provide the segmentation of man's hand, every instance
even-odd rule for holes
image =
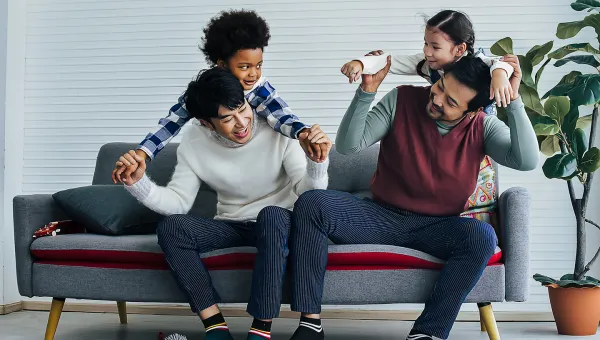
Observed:
[[[503,61],[513,66],[514,70],[510,79],[510,84],[512,88],[511,100],[513,101],[519,97],[519,90],[522,77],[522,72],[520,67],[520,63],[518,57],[514,55],[505,55]]]
[[[332,146],[332,142],[325,133],[321,130],[320,126],[315,124],[310,129],[306,129],[302,130],[298,136],[302,148],[305,152],[308,157],[315,162],[319,163],[325,161],[330,151]]]
[[[134,151],[132,150],[121,156],[117,162],[115,168],[112,173],[112,178],[114,183],[121,182],[131,186],[141,179],[145,173],[146,167],[145,159],[147,158],[146,153],[140,150]]]
[[[387,56],[387,63],[385,67],[373,75],[368,75],[362,74],[362,80],[361,87],[363,91],[368,92],[375,93],[389,72],[391,65],[391,56]]]
[[[497,107],[504,107],[508,106],[513,95],[512,92],[513,91],[509,80],[507,74],[505,70],[499,68],[493,71],[492,75],[492,79],[490,89],[490,99],[495,99]]]

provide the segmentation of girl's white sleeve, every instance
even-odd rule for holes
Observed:
[[[514,71],[514,68],[509,64],[505,62],[500,60],[500,57],[492,57],[486,56],[482,53],[480,53],[476,56],[479,57],[485,63],[490,67],[490,73],[493,73],[493,71],[500,68],[501,69],[505,70],[507,73],[507,77],[508,75],[509,79]]]
[[[398,75],[418,75],[417,68],[418,64],[424,59],[424,54],[422,53],[411,55],[392,55],[390,73]],[[358,59],[363,65],[363,74],[374,74],[385,67],[389,53],[378,56],[365,56],[359,59]]]

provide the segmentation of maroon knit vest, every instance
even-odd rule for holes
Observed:
[[[429,99],[430,87],[399,86],[395,117],[389,132],[381,142],[377,168],[372,180],[371,189],[374,201],[418,214],[436,216],[447,216],[458,215],[466,210],[468,199],[475,189],[481,161],[484,157],[484,137],[483,114],[478,114],[471,118],[467,116],[443,137],[438,130],[436,122],[427,115],[426,108]]]

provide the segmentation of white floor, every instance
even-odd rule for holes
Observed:
[[[203,328],[199,320],[193,317],[169,316],[128,315],[128,325],[120,325],[117,314],[76,313],[64,312],[61,318],[55,340],[156,340],[158,332],[170,333],[177,332],[187,336],[189,340],[203,340]],[[324,320],[326,339],[331,340],[353,339],[360,340],[370,340],[391,339],[404,340],[411,326],[410,322],[340,320]],[[0,317],[0,340],[32,340],[43,339],[48,314],[40,312],[18,312]],[[499,323],[502,340],[521,340],[600,339],[600,332],[594,336],[586,337],[577,337],[559,336],[553,323]],[[478,323],[459,322],[455,326],[449,339],[453,340],[488,339],[486,334],[480,332]],[[288,340],[297,325],[297,320],[279,319],[274,325],[272,339],[277,340]],[[236,340],[243,340],[251,322],[251,318],[228,318],[228,323]]]

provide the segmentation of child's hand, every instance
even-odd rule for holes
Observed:
[[[315,124],[309,129],[305,129],[298,135],[300,142],[301,146],[305,152],[308,157],[315,162],[321,163],[326,160],[330,150],[332,146],[332,142],[325,133],[321,130],[320,126]]]
[[[349,79],[349,83],[353,83],[359,79],[361,75],[363,70],[363,63],[357,60],[355,60],[347,63],[342,66],[341,70],[342,74],[344,74]]]
[[[522,71],[520,66],[520,62],[517,56],[513,55],[506,55],[503,60],[513,67],[514,70],[511,76],[510,80],[511,88],[512,86],[511,100],[515,100],[519,97],[519,93],[520,85],[522,78]]]
[[[495,69],[492,74],[492,80],[490,90],[490,99],[495,99],[497,107],[504,107],[508,106],[513,95],[513,89],[507,75],[506,71],[502,69]]]
[[[122,182],[128,185],[132,185],[138,181],[144,174],[146,167],[145,161],[147,157],[146,153],[140,150],[134,151],[132,150],[120,157],[116,164],[115,168],[112,173],[112,178],[114,183]]]

